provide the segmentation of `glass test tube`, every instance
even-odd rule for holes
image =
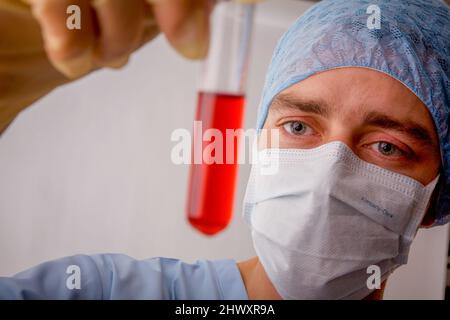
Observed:
[[[245,88],[255,5],[229,1],[217,1],[211,17],[210,32],[210,44],[208,56],[202,65],[201,79],[199,88],[197,109],[195,118],[197,126],[201,126],[201,130],[196,130],[194,125],[194,140],[192,152],[193,161],[190,168],[189,186],[187,204],[187,218],[192,226],[206,235],[213,235],[224,229],[229,223],[232,217],[238,165],[238,138],[230,134],[227,129],[236,130],[242,128],[245,100]],[[216,149],[212,151],[211,142],[222,149],[222,153]],[[215,140],[216,133],[220,133],[223,139]],[[194,144],[201,141],[200,147]],[[196,162],[200,156],[201,163]]]

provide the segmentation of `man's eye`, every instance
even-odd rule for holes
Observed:
[[[283,127],[288,133],[296,135],[310,135],[314,133],[313,129],[307,125],[303,122],[299,121],[291,121],[284,124],[283,123]]]
[[[385,156],[401,156],[405,153],[393,144],[388,142],[385,142],[381,141],[376,143],[372,144],[372,148],[376,151],[380,153]]]

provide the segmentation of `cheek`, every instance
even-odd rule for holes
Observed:
[[[417,163],[412,164],[408,167],[397,170],[392,170],[399,173],[410,177],[418,181],[424,185],[428,184],[439,174],[440,166],[440,160],[435,158],[431,159],[428,159],[416,162]]]
[[[428,184],[439,174],[440,168],[440,162],[430,162],[432,163],[426,164],[417,168],[415,173],[416,177],[415,179],[422,183],[423,185],[427,185]]]
[[[258,150],[262,150],[268,148],[283,148],[287,147],[282,144],[281,133],[279,129],[274,127],[269,124],[268,124],[263,127],[263,128],[258,136]]]
[[[441,168],[441,162],[439,149],[432,151],[427,152],[423,152],[423,154],[419,155],[417,163],[412,167],[414,176],[412,177],[425,185],[429,184],[439,173]]]

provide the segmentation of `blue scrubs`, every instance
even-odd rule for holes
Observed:
[[[191,265],[176,259],[162,258],[152,258],[144,260],[136,260],[126,255],[114,254],[91,255],[93,256],[81,255],[67,257],[44,263],[11,277],[0,277],[0,299],[192,299],[247,300],[248,298],[244,284],[235,260],[199,260]],[[70,266],[74,266],[79,271],[80,289],[74,288],[71,276],[76,274]]]

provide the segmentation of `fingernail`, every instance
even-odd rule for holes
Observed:
[[[91,47],[78,55],[73,57],[59,60],[52,61],[55,68],[69,78],[72,79],[78,78],[86,74],[92,70],[93,64],[93,52]]]
[[[187,58],[192,59],[200,59],[206,57],[208,50],[208,36],[207,32],[208,28],[208,20],[205,12],[203,8],[199,8],[195,10],[184,24],[180,33],[180,35],[175,44],[175,46],[180,53]]]
[[[105,63],[104,66],[107,67],[115,69],[117,69],[121,68],[127,64],[129,60],[129,56],[127,55],[122,57],[121,57],[110,62]]]

